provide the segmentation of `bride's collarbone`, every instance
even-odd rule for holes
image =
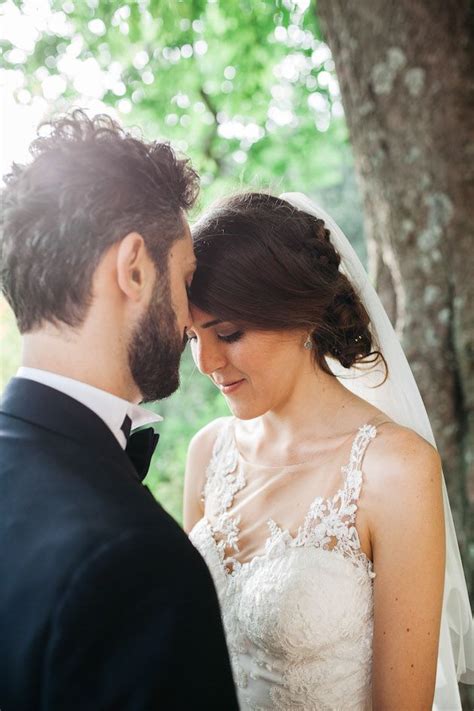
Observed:
[[[234,418],[232,430],[241,456],[249,461],[272,464],[297,463],[297,457],[311,457],[320,454],[331,454],[350,443],[356,436],[361,426],[368,424],[378,425],[392,422],[384,413],[359,398],[355,398],[355,405],[352,400],[335,413],[331,412],[320,425],[309,416],[304,423],[293,423],[283,424],[271,432],[265,428],[262,418],[247,421]]]
[[[262,436],[261,433],[254,433],[236,428],[235,437],[235,444],[239,454],[244,462],[258,466],[265,467],[265,466],[278,468],[293,467],[306,464],[311,462],[316,466],[321,465],[332,459],[341,459],[341,464],[345,463],[343,457],[349,458],[352,442],[357,433],[358,429],[346,431],[323,437],[319,437],[317,432],[304,433],[300,436],[289,439]]]

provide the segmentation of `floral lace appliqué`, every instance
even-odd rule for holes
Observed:
[[[368,444],[376,435],[376,427],[365,425],[360,428],[352,446],[349,463],[342,467],[344,478],[344,485],[330,500],[318,497],[312,502],[303,524],[295,536],[283,530],[271,519],[268,523],[270,535],[265,548],[267,553],[277,546],[312,546],[337,551],[349,558],[356,564],[366,568],[370,577],[375,578],[371,563],[362,551],[358,534],[355,524],[358,500],[362,484],[362,473],[361,466],[363,457]]]
[[[233,555],[239,553],[239,544],[238,546],[240,516],[232,516],[227,512],[233,503],[235,495],[246,486],[246,480],[238,465],[238,450],[233,446],[233,435],[230,423],[223,427],[216,440],[207,472],[206,481],[203,493],[203,499],[210,502],[217,513],[214,522],[209,524],[222,563],[227,572],[233,572],[240,564]]]

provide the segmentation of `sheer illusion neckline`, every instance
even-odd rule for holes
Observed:
[[[240,533],[240,514],[234,515],[229,511],[233,504],[236,494],[248,485],[240,464],[241,456],[236,444],[233,419],[231,419],[218,435],[208,469],[203,495],[204,501],[211,495],[217,508],[217,517],[211,522],[206,515],[201,521],[206,528],[214,549],[217,553],[226,578],[235,578],[238,574],[262,561],[268,560],[273,554],[297,548],[310,547],[326,551],[333,554],[338,553],[354,562],[358,568],[362,568],[373,578],[372,562],[361,548],[355,521],[362,481],[362,460],[368,444],[376,435],[376,426],[368,424],[361,425],[353,440],[349,461],[341,469],[343,480],[341,486],[333,496],[327,497],[317,496],[311,503],[302,522],[294,535],[289,529],[281,527],[271,517],[266,521],[270,532],[265,540],[263,551],[244,561],[238,560]]]
[[[268,464],[249,459],[242,454],[237,441],[235,426],[231,426],[231,432],[232,444],[239,459],[243,464],[250,468],[261,469],[266,469],[271,471],[280,470],[296,469],[299,467],[303,467],[314,462],[314,456],[291,464]],[[351,439],[354,440],[354,433],[352,432],[347,434],[347,436],[341,444],[341,446]],[[327,455],[328,460],[331,455]],[[366,427],[370,425],[362,425]]]

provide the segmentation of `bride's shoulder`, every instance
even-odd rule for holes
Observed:
[[[376,436],[368,450],[365,458],[364,471],[369,487],[385,497],[389,497],[395,492],[411,492],[415,495],[421,490],[439,486],[441,475],[441,462],[437,450],[426,440],[414,431],[393,422],[386,422],[376,427]]]
[[[203,494],[206,477],[214,446],[217,437],[222,428],[227,426],[233,418],[229,417],[222,417],[212,421],[196,433],[189,444],[186,465],[184,488],[184,499],[183,520],[185,529],[188,533],[204,514],[203,503]]]
[[[209,460],[218,435],[223,429],[229,427],[229,426],[233,420],[233,416],[228,416],[224,417],[220,417],[213,420],[200,429],[193,437],[190,442],[188,452],[188,456],[192,454],[195,456],[205,457]]]
[[[189,472],[197,472],[200,477],[204,476],[210,462],[218,435],[225,429],[229,428],[233,420],[232,416],[218,418],[212,421],[199,430],[193,437],[189,443],[187,457],[187,470],[189,476]]]
[[[404,561],[415,559],[413,553],[423,551],[423,556],[434,560],[439,552],[439,544],[443,536],[443,502],[441,461],[438,453],[432,445],[412,430],[392,423],[387,423],[377,427],[377,433],[366,453],[363,468],[364,482],[362,490],[362,507],[377,565],[379,580],[394,566],[402,566]]]
[[[411,429],[400,425],[392,421],[386,421],[376,426],[376,436],[373,442],[373,453],[383,457],[386,463],[392,462],[397,465],[402,461],[406,461],[415,458],[434,458],[439,457],[437,450],[428,441]]]

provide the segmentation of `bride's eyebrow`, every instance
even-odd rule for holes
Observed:
[[[223,322],[219,319],[215,319],[210,321],[203,323],[205,324],[201,324],[201,328],[204,329],[206,329],[216,325]]]

